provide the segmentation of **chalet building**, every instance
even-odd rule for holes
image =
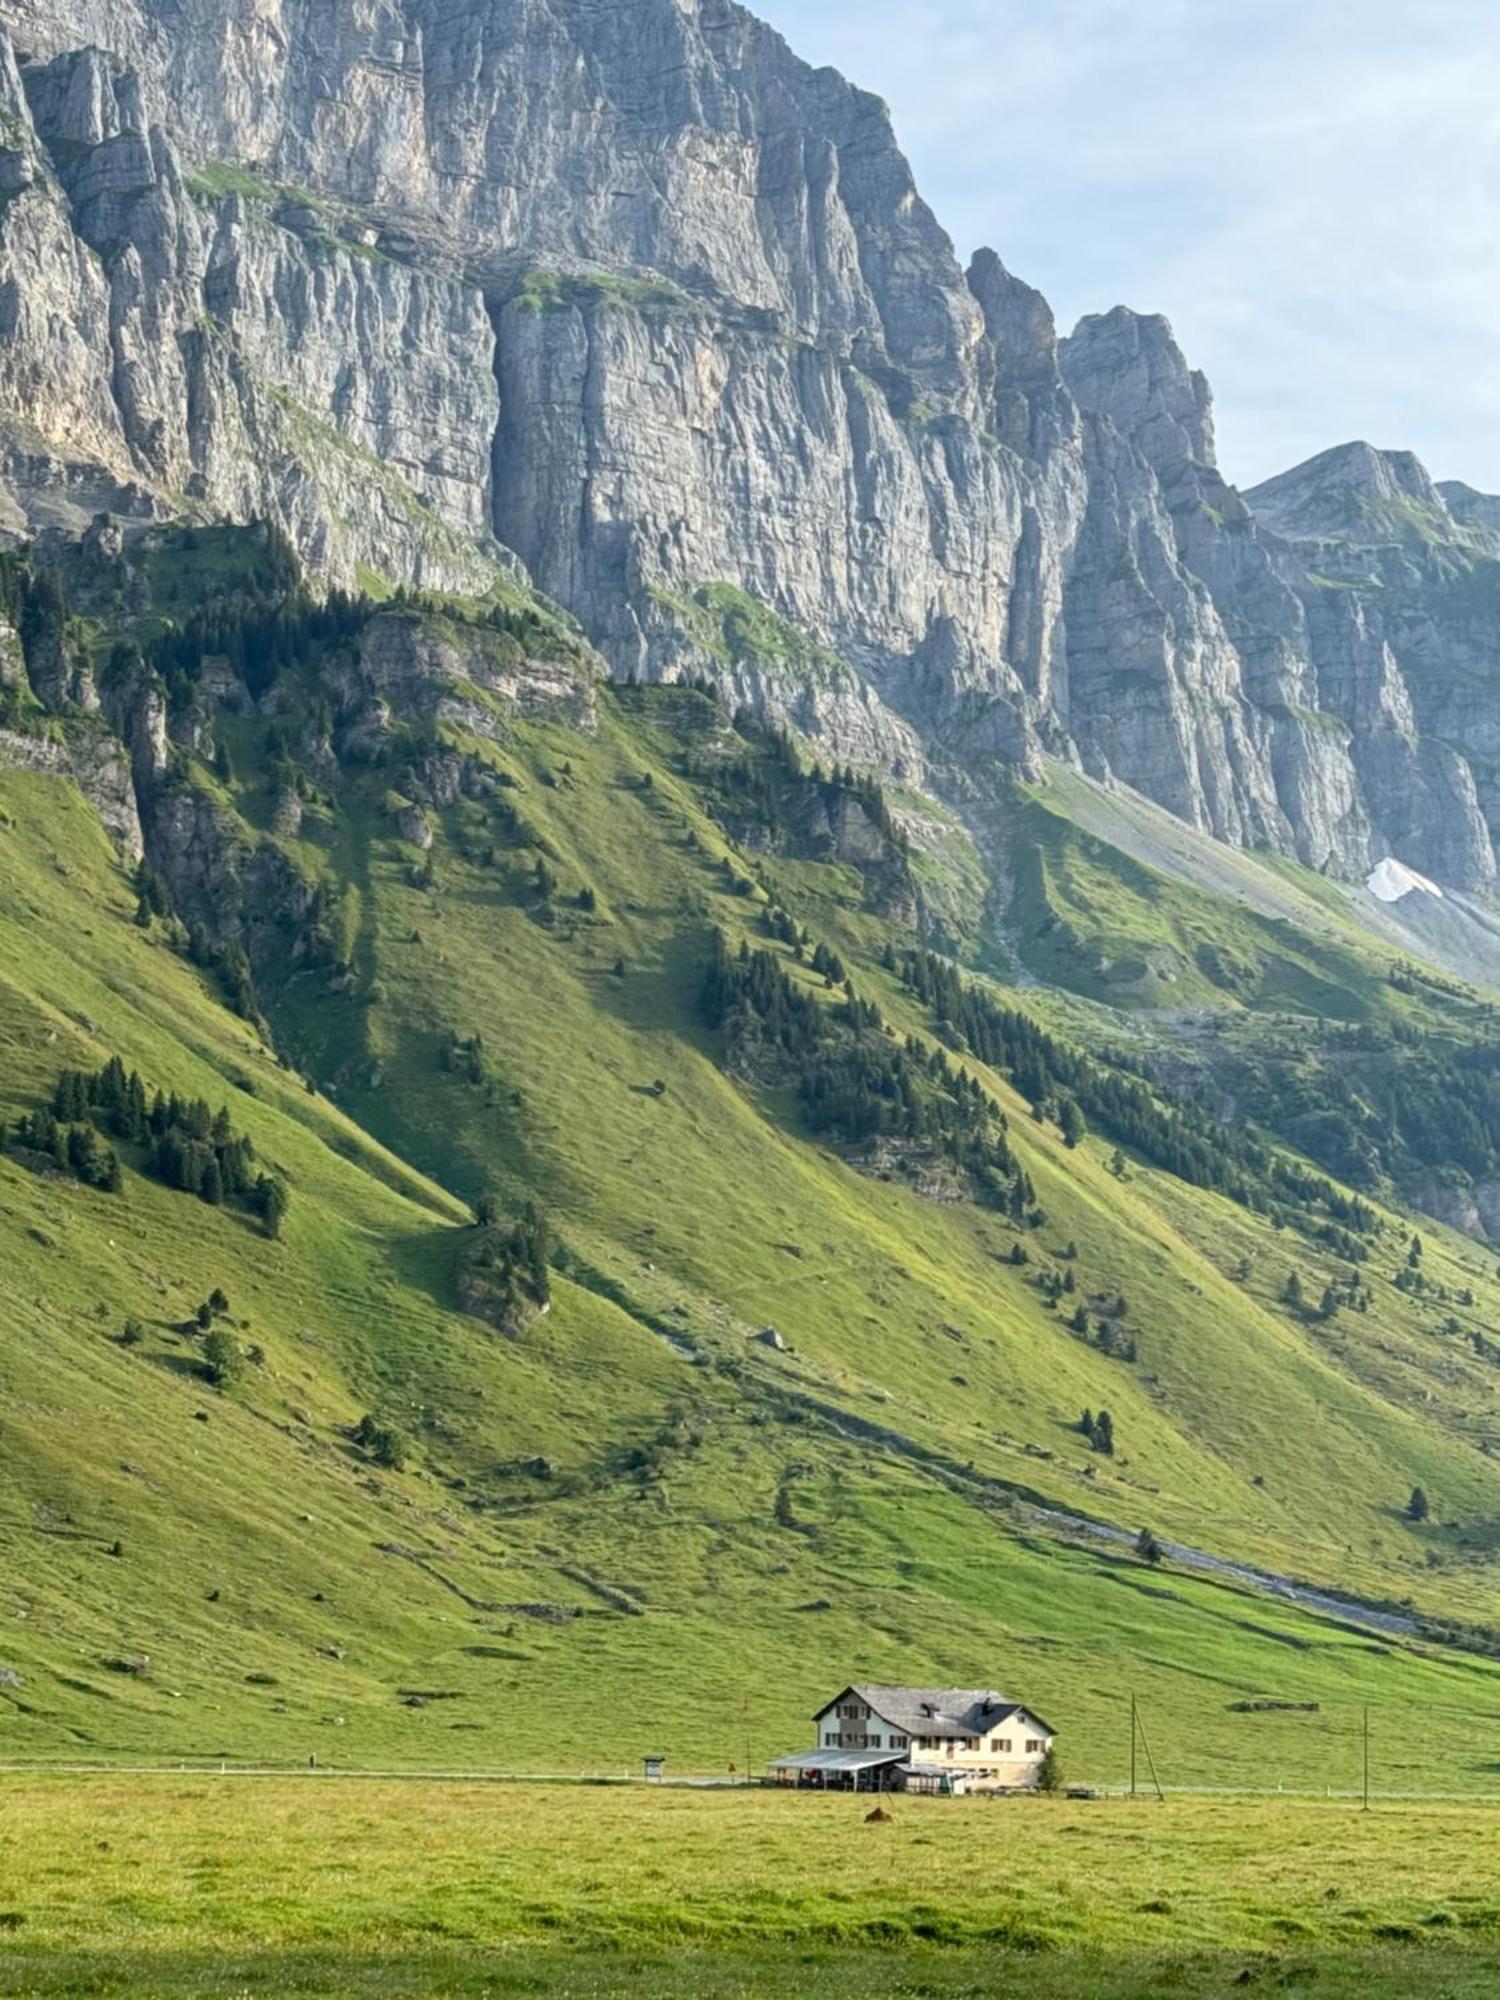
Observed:
[[[992,1690],[919,1688],[865,1685],[847,1687],[816,1714],[817,1748],[776,1760],[770,1767],[779,1782],[804,1788],[945,1793],[1022,1791],[1036,1788],[1042,1762],[1055,1737],[1050,1727],[1032,1711]]]

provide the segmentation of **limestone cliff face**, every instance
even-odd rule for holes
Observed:
[[[984,251],[965,273],[914,186],[881,103],[793,52],[732,0],[254,0],[110,0],[0,0],[0,519],[12,532],[96,511],[274,517],[323,573],[478,590],[515,559],[579,619],[617,674],[702,675],[858,760],[970,794],[1049,751],[1137,787],[1202,829],[1353,874],[1392,851],[1425,873],[1473,888],[1493,882],[1500,788],[1484,681],[1496,657],[1500,501],[1432,483],[1410,457],[1349,447],[1242,498],[1215,470],[1210,395],[1161,320],[1115,310],[1059,341],[1045,302]]]
[[[446,274],[385,259],[354,227],[244,175],[185,176],[173,136],[148,120],[140,78],[91,47],[18,68],[12,44],[0,33],[0,174],[14,190],[0,201],[0,457],[13,519],[50,520],[103,506],[127,512],[174,512],[191,505],[212,516],[280,518],[314,565],[351,580],[359,564],[432,583],[484,588],[499,556],[489,526],[490,448],[497,410],[489,323],[482,295]]]
[[[1303,610],[1321,710],[1337,716],[1349,731],[1350,760],[1383,843],[1426,873],[1467,887],[1492,886],[1500,805],[1495,762],[1500,740],[1493,690],[1500,649],[1500,508],[1485,496],[1457,488],[1453,507],[1411,453],[1384,452],[1358,442],[1323,454],[1246,495],[1274,565],[1295,589]]]

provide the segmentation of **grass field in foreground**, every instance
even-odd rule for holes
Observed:
[[[303,1779],[23,1778],[0,1790],[0,1992],[180,1993],[913,1994],[1143,1995],[1216,1993],[1243,1986],[1328,1995],[1489,1994],[1500,1980],[1500,1815],[1469,1807],[1353,1808],[1297,1801],[894,1801],[892,1824],[867,1825],[865,1800],[780,1794]]]

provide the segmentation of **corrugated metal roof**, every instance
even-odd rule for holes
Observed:
[[[770,1769],[785,1769],[857,1770],[880,1764],[896,1763],[902,1754],[897,1751],[851,1751],[819,1750],[774,1760]]]

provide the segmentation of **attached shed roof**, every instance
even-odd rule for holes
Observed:
[[[868,1684],[850,1686],[818,1713],[825,1714],[848,1694],[857,1697],[894,1729],[911,1737],[971,1737],[985,1734],[1018,1713],[1029,1714],[1046,1736],[1055,1734],[1050,1725],[1030,1710],[993,1689],[919,1688]]]
[[[818,1750],[773,1760],[770,1769],[788,1769],[836,1771],[853,1771],[880,1765],[899,1763],[902,1753],[895,1751],[874,1752],[856,1751]]]

